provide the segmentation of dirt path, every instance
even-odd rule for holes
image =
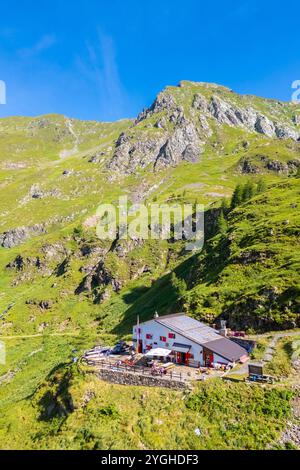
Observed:
[[[70,119],[66,119],[65,123],[71,135],[73,136],[74,140],[74,147],[71,149],[66,150],[62,150],[60,153],[60,158],[63,159],[74,155],[78,153],[78,148],[79,140],[80,140],[73,127],[73,123]]]
[[[267,362],[271,362],[273,358],[276,348],[277,343],[280,339],[288,337],[300,336],[300,331],[295,332],[279,333],[275,333],[272,337],[272,338],[266,350],[262,359],[262,362],[266,363]]]
[[[55,337],[60,336],[58,337],[69,336],[78,336],[79,334],[79,332],[68,332],[64,333],[55,333],[43,334],[43,333],[28,335],[20,335],[4,336],[0,335],[0,340],[4,340],[21,339],[27,339],[41,337]]]
[[[252,336],[251,335],[251,339],[258,340],[265,337],[272,336],[269,345],[268,345],[260,362],[264,363],[271,362],[275,353],[276,349],[277,342],[281,339],[287,337],[291,337],[300,336],[300,331],[293,331],[284,333],[280,332],[269,335],[271,334],[267,334]],[[237,369],[233,369],[230,373],[226,374],[229,378],[231,374],[232,375],[244,375],[248,373],[248,364],[247,362]]]

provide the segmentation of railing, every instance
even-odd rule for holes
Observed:
[[[200,367],[200,362],[198,361],[192,360],[194,359],[189,359],[188,364],[189,367],[198,368]]]
[[[148,367],[133,365],[126,364],[122,363],[122,364],[108,360],[101,359],[97,360],[94,359],[84,358],[84,361],[87,365],[100,367],[101,369],[119,372],[128,372],[144,376],[153,377],[158,377],[163,379],[167,379],[183,381],[187,380],[187,377],[183,374],[181,372],[177,373],[172,370],[167,370],[163,371],[159,369],[152,369]]]

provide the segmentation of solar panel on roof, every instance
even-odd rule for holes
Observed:
[[[206,342],[214,340],[220,338],[220,335],[211,328],[204,324],[190,317],[183,315],[177,315],[179,316],[167,317],[160,317],[156,320],[160,323],[169,328],[177,330],[177,331],[190,339],[202,344]]]
[[[207,326],[200,322],[190,317],[181,315],[183,316],[179,316],[169,317],[165,319],[163,317],[159,317],[158,321],[168,326],[172,326],[177,328],[183,331],[194,328],[199,328],[200,326],[207,327]]]

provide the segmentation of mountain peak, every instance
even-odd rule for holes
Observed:
[[[108,165],[109,169],[128,174],[147,167],[157,170],[169,166],[177,166],[181,161],[197,162],[205,151],[212,152],[224,139],[224,133],[228,133],[228,141],[232,136],[231,128],[240,134],[240,142],[256,139],[272,139],[299,142],[300,136],[299,121],[296,108],[290,104],[236,93],[224,86],[211,83],[181,81],[177,87],[169,86],[159,93],[152,105],[140,113],[133,126],[118,138],[113,156]]]
[[[232,92],[233,90],[226,86],[214,83],[206,82],[200,82],[185,80],[181,80],[178,85],[179,88],[201,88],[214,89],[214,90],[218,89],[229,92]]]

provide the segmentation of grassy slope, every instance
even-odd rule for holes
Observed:
[[[164,389],[116,386],[103,383],[91,375],[83,376],[78,371],[76,366],[69,368],[61,366],[54,371],[52,375],[45,380],[33,396],[8,408],[6,413],[0,417],[1,440],[3,448],[64,449],[262,449],[274,443],[284,428],[285,421],[290,415],[290,393],[284,389],[272,389],[255,386],[249,388],[243,384],[222,383],[213,381],[198,386],[193,393],[185,396],[180,392],[174,392]],[[197,427],[202,434],[199,438],[195,433]]]
[[[117,408],[123,406],[119,401],[119,388],[90,381],[78,383],[73,391],[76,399],[82,397],[84,387],[96,387],[96,402],[89,411],[77,410],[64,425],[63,420],[37,421],[38,411],[31,402],[43,380],[53,369],[70,360],[96,341],[112,343],[117,336],[129,335],[137,314],[143,319],[150,318],[155,310],[166,313],[179,308],[178,293],[170,281],[170,272],[176,267],[176,276],[186,279],[189,287],[186,302],[193,314],[210,318],[223,312],[234,316],[236,322],[240,321],[239,311],[232,312],[231,305],[241,302],[249,295],[255,297],[262,285],[276,283],[280,289],[284,286],[297,286],[299,262],[295,248],[297,237],[295,233],[297,211],[289,209],[289,203],[299,197],[298,182],[291,183],[291,188],[273,189],[256,201],[240,208],[232,214],[232,230],[237,236],[232,246],[232,257],[246,248],[240,244],[241,239],[263,252],[269,248],[270,241],[263,239],[257,229],[265,224],[271,215],[277,231],[271,243],[275,252],[268,265],[258,264],[254,266],[233,265],[229,256],[224,266],[219,260],[211,264],[211,252],[204,253],[208,279],[202,279],[201,258],[182,255],[180,246],[163,243],[144,246],[135,249],[123,260],[110,253],[107,264],[125,284],[119,294],[112,293],[111,298],[101,305],[94,303],[93,296],[85,294],[79,296],[74,294],[83,277],[81,268],[94,262],[93,257],[86,259],[80,251],[83,244],[98,245],[93,233],[85,233],[82,240],[74,237],[74,230],[93,214],[100,201],[113,201],[124,192],[132,199],[143,181],[147,189],[160,182],[159,187],[147,197],[149,203],[154,197],[161,201],[177,198],[217,206],[222,196],[229,196],[237,183],[249,179],[237,171],[237,165],[246,152],[241,146],[241,138],[251,143],[247,152],[276,154],[276,159],[284,161],[299,153],[298,147],[288,142],[276,142],[275,149],[269,139],[225,126],[216,129],[198,164],[186,164],[154,174],[145,170],[125,179],[121,177],[111,184],[104,163],[111,155],[115,139],[133,123],[126,121],[112,124],[72,121],[74,136],[62,116],[48,116],[35,119],[19,118],[0,120],[0,232],[23,225],[28,226],[38,223],[47,223],[47,235],[34,238],[11,250],[0,249],[0,316],[13,301],[15,306],[1,318],[1,332],[7,348],[7,364],[0,367],[0,376],[12,373],[0,388],[0,425],[1,441],[6,448],[38,446],[42,436],[44,447],[120,446],[139,447],[199,447],[199,442],[192,435],[192,426],[209,427],[206,408],[196,416],[183,405],[180,395],[162,390],[145,392],[149,397],[149,407],[141,405],[141,391],[129,388],[124,391],[124,402],[128,401],[125,420],[134,412],[140,417],[131,431],[128,424],[120,425],[119,417],[113,424],[121,437],[111,442],[111,419],[103,418],[102,432],[96,421],[91,423],[93,414],[114,393]],[[171,414],[178,410],[178,424],[174,437],[163,433],[155,442],[155,423],[160,406]],[[223,441],[220,415],[214,428],[206,432],[206,448],[227,446],[242,447],[234,431]],[[189,84],[181,88],[169,88],[188,113],[195,91],[211,96],[211,90]],[[26,273],[6,268],[20,253],[26,259],[35,259],[38,255],[45,263],[45,269],[40,270],[29,264]],[[256,106],[271,117],[275,107],[269,102],[251,97],[241,98],[230,93],[230,99]],[[131,279],[128,266],[140,267],[144,264],[151,266],[151,272]],[[30,188],[37,183],[46,195],[43,199],[31,199]],[[61,246],[54,257],[46,260],[43,250],[44,245]],[[256,443],[249,423],[250,437],[246,447],[263,446],[271,436]],[[264,176],[270,186],[280,181],[276,174],[270,173]],[[67,258],[68,262],[66,272],[58,275],[57,268]],[[290,120],[296,108],[279,109]],[[52,302],[49,310],[41,309],[39,303],[42,299]],[[269,197],[273,213],[268,213],[263,197]],[[190,283],[194,268],[198,274],[197,286]],[[95,154],[100,155],[100,161],[94,164],[87,161]],[[151,132],[144,123],[139,125],[141,134]],[[255,223],[244,220],[253,213],[256,218]],[[219,89],[220,96],[229,96],[229,91]],[[73,171],[68,177],[61,175],[65,169]],[[221,239],[217,236],[212,242],[218,247]],[[291,224],[279,229],[286,218]],[[263,427],[270,418],[261,416]],[[274,430],[283,425],[274,420]],[[190,432],[182,433],[184,423]],[[171,404],[165,409],[163,398]],[[163,426],[169,427],[169,417]],[[216,289],[221,297],[215,298]],[[136,395],[136,401],[129,401]],[[155,405],[159,398],[161,405]]]
[[[288,179],[272,187],[264,193],[230,213],[228,219],[229,229],[226,234],[217,236],[210,240],[205,250],[199,256],[195,272],[197,281],[187,296],[188,304],[195,314],[208,319],[213,319],[219,314],[228,319],[230,325],[245,328],[254,327],[260,329],[266,329],[272,325],[280,329],[299,325],[300,287],[299,283],[300,261],[298,246],[300,229],[298,208],[300,201],[300,179]]]

